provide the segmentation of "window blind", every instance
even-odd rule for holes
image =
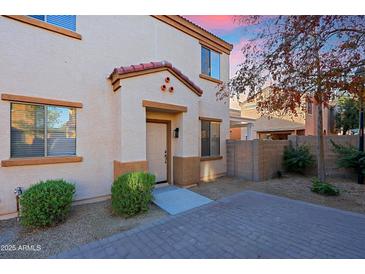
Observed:
[[[61,156],[76,155],[76,110],[73,108],[25,104],[13,103],[11,105],[11,157],[15,158],[20,157],[32,157],[55,156]]]
[[[11,157],[31,157],[44,156],[45,149],[44,142],[45,125],[44,118],[44,106],[34,105],[16,104],[12,103],[11,106]]]
[[[29,15],[29,17],[31,17],[60,27],[74,31],[76,31],[76,15]]]

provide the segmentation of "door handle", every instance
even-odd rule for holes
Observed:
[[[165,163],[167,163],[167,151],[165,149],[164,155],[165,159]]]

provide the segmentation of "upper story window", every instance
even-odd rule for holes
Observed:
[[[31,104],[11,103],[11,158],[58,156],[69,156],[76,155],[76,109],[71,107],[64,107],[45,105]]]
[[[201,73],[203,74],[219,80],[220,78],[220,55],[219,53],[212,50],[203,46],[201,48]]]
[[[313,112],[313,103],[311,101],[307,101],[307,112],[308,114],[312,114]]]
[[[30,17],[58,26],[72,31],[76,31],[76,16],[74,15],[27,15]]]

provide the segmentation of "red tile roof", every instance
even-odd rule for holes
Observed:
[[[142,63],[137,65],[123,66],[116,68],[112,72],[109,77],[113,83],[115,78],[119,79],[128,77],[128,74],[139,72],[141,72],[140,74],[132,75],[133,76],[137,76],[149,73],[149,70],[157,69],[162,68],[166,68],[168,70],[187,86],[194,91],[197,95],[201,96],[203,94],[203,90],[192,81],[178,69],[169,62],[165,61],[157,62]],[[117,77],[119,76],[125,76],[123,77]]]

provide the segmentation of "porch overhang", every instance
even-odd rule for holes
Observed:
[[[174,113],[174,114],[178,113],[187,112],[187,108],[186,106],[171,104],[159,102],[151,101],[147,100],[143,100],[142,102],[142,106],[145,107],[147,111],[154,112]]]

